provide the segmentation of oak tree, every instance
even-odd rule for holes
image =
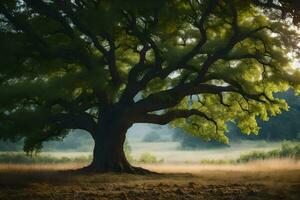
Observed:
[[[92,163],[83,170],[102,172],[110,171],[123,172],[143,172],[144,170],[130,165],[124,156],[123,146],[128,128],[137,123],[169,124],[179,127],[192,134],[208,140],[217,140],[225,143],[229,140],[224,134],[227,128],[225,123],[232,120],[245,134],[258,133],[257,119],[268,120],[269,116],[276,115],[288,107],[284,99],[274,98],[274,93],[291,89],[296,93],[300,91],[300,72],[293,65],[299,57],[299,31],[296,25],[291,23],[290,16],[273,17],[281,10],[275,7],[284,5],[271,1],[230,0],[62,0],[0,0],[0,139],[13,141],[25,139],[24,151],[30,152],[40,149],[44,141],[60,139],[67,135],[70,130],[81,129],[89,132],[95,142]]]

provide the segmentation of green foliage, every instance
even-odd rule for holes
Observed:
[[[275,95],[279,98],[285,98],[289,105],[289,111],[284,111],[279,115],[271,118],[266,122],[261,120],[257,120],[260,128],[260,135],[250,135],[245,136],[236,128],[234,124],[229,124],[228,133],[225,134],[232,140],[240,139],[261,140],[271,141],[294,140],[299,140],[298,134],[300,130],[300,124],[298,119],[300,118],[300,96],[294,96],[292,91],[281,93]]]
[[[163,163],[165,161],[162,159],[157,159],[157,157],[148,152],[144,152],[146,153],[141,154],[140,158],[137,161],[138,163],[151,164]]]
[[[289,105],[289,110],[288,112],[284,112],[280,115],[275,117],[272,117],[267,123],[259,122],[259,124],[261,128],[261,136],[259,137],[269,140],[284,140],[282,139],[291,140],[299,140],[299,138],[297,138],[297,134],[300,130],[300,124],[298,118],[299,120],[300,114],[300,97],[298,96],[294,96],[291,90],[287,92],[279,95],[277,95],[281,98],[285,98]]]
[[[266,160],[273,159],[292,159],[298,161],[300,158],[300,142],[283,141],[280,148],[269,151],[256,151],[258,150],[253,151],[243,154],[240,155],[238,159],[204,159],[199,162],[202,164],[214,165],[233,164],[241,164],[256,161]]]
[[[66,137],[61,142],[61,138],[55,141],[49,141],[44,143],[43,148],[43,152],[61,152],[66,151],[71,152],[69,151],[76,152],[91,152],[94,145],[94,141],[88,133],[84,133],[81,131],[74,131]],[[0,151],[8,151],[19,152],[23,150],[24,141],[22,140],[16,142],[0,141]]]
[[[219,159],[221,160],[214,160],[204,159],[200,161],[200,164],[216,165],[230,164],[234,164],[237,162],[234,160],[225,160]]]
[[[240,156],[240,158],[236,161],[239,163],[245,163],[247,162],[259,160],[274,159],[279,157],[279,150],[275,150],[267,152],[259,151],[254,151]]]
[[[233,122],[246,134],[258,134],[260,129],[257,122],[259,117],[263,122],[289,108],[284,99],[275,97],[276,93],[291,89],[295,93],[300,93],[300,71],[292,66],[295,60],[300,59],[299,44],[300,38],[296,28],[284,20],[271,18],[276,11],[264,12],[250,0],[240,1],[215,0],[167,1],[151,0],[143,1],[137,0],[69,1],[58,1],[4,0],[0,5],[0,140],[25,140],[24,150],[28,152],[40,149],[44,141],[63,139],[71,129],[82,129],[93,133],[97,125],[117,118],[116,113],[129,121],[129,125],[141,121],[164,124],[172,121],[172,125],[209,141],[214,139],[225,144],[229,141],[225,134],[228,122]],[[175,110],[197,110],[197,114],[175,116],[170,119],[164,116]],[[147,118],[149,112],[166,119],[159,121]],[[134,97],[139,94],[142,97],[135,102]]]
[[[300,159],[300,144],[298,143],[294,143],[286,141],[287,142],[283,142],[280,149],[276,149],[271,151],[266,152],[262,151],[254,151],[243,155],[242,154],[238,160],[237,158],[237,163],[244,163],[257,160],[262,160],[280,158],[290,158],[298,160]]]
[[[88,156],[66,157],[57,157],[49,155],[47,155],[35,154],[30,156],[24,153],[0,153],[0,163],[3,164],[47,164],[68,163],[87,163],[91,162],[92,158],[92,155]],[[125,148],[125,152],[127,160],[131,163],[151,164],[155,164],[162,163],[165,161],[163,159],[159,159],[155,156],[150,153],[147,152],[142,154],[139,159],[135,160],[131,155],[127,148]]]

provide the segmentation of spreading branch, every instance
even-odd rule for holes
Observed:
[[[173,120],[180,118],[187,118],[193,115],[201,117],[207,120],[208,121],[213,122],[217,127],[217,125],[216,121],[209,117],[204,113],[196,109],[185,110],[181,110],[180,109],[176,110],[173,110],[161,115],[155,114],[144,114],[138,121],[138,123],[151,123],[163,125],[167,124]]]

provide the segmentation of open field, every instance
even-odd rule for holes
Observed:
[[[116,174],[77,174],[60,170],[75,169],[82,166],[82,164],[31,165],[8,165],[4,164],[0,165],[0,200],[23,199],[49,199],[54,200],[67,199],[102,199],[187,199],[226,199],[230,200],[239,199],[249,199],[253,200],[262,199],[285,199],[298,200],[300,197],[300,163],[290,160],[270,160],[238,165],[172,165],[168,164],[158,165],[144,165],[143,167],[163,173],[158,175],[147,175],[143,176],[126,174],[122,175]]]
[[[282,142],[269,142],[267,143],[263,141],[243,141],[239,143],[231,143],[231,146],[226,148],[199,149],[197,150],[183,150],[179,148],[179,143],[177,142],[134,142],[130,143],[131,148],[132,150],[130,154],[134,160],[138,160],[143,153],[150,153],[155,156],[158,160],[161,159],[166,163],[180,164],[181,163],[198,163],[202,160],[218,160],[222,159],[225,160],[238,159],[242,153],[243,154],[254,151],[268,151],[280,148]],[[72,159],[82,157],[87,157],[91,156],[92,151],[86,152],[58,152],[54,151],[50,152],[40,152],[38,155],[43,156],[49,156],[57,158],[67,158]],[[9,153],[24,154],[24,152],[0,152],[0,156]]]
[[[193,162],[198,162],[204,159],[234,159],[238,158],[241,154],[249,152],[256,150],[257,151],[269,151],[280,147],[282,142],[270,142],[266,143],[254,141],[243,141],[240,143],[230,143],[231,146],[226,148],[219,148],[187,150],[183,150],[179,148],[179,142],[161,142],[150,143],[140,142],[130,143],[132,150],[132,157],[138,159],[143,152],[149,152],[154,155],[159,159],[164,159],[165,162],[175,163],[186,162],[184,161]]]

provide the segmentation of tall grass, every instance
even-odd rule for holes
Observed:
[[[92,161],[92,155],[88,156],[72,157],[71,158],[67,157],[57,157],[49,155],[38,155],[28,156],[24,153],[3,153],[1,154],[0,155],[0,164],[55,164],[76,163],[88,163]],[[130,154],[126,154],[127,160],[132,163],[140,163],[149,164],[162,163],[164,159],[159,159],[155,156],[150,153],[146,152],[141,155],[139,159],[134,159]]]
[[[293,159],[298,160],[300,159],[300,143],[295,143],[287,141],[283,141],[279,149],[277,149],[270,151],[264,152],[266,151],[253,151],[249,153],[245,154],[242,154],[238,160],[237,158],[237,163],[244,163],[252,161],[261,160],[271,159],[282,158],[289,158]]]
[[[274,150],[268,151],[254,151],[244,154],[240,155],[238,159],[230,160],[226,159],[216,160],[205,159],[200,161],[201,164],[230,164],[247,163],[253,161],[262,160],[275,159],[288,158],[296,160],[300,160],[300,143],[290,142],[286,141],[282,143],[280,148]],[[24,153],[2,153],[0,156],[0,164],[53,164],[76,163],[88,163],[92,161],[92,156],[66,157],[57,157],[49,155],[40,155],[28,156]],[[150,164],[159,163],[163,163],[165,160],[157,158],[154,154],[149,153],[144,153],[137,159],[135,159],[131,156],[130,151],[125,151],[127,159],[132,163]],[[188,163],[188,161],[185,162]]]
[[[83,156],[70,158],[66,157],[56,157],[48,155],[43,155],[27,156],[26,154],[22,153],[6,153],[4,154],[0,154],[0,163],[11,164],[46,164],[65,163],[87,163],[91,161],[92,157],[90,156]]]
[[[155,156],[148,152],[144,152],[146,153],[141,154],[140,158],[134,162],[138,163],[151,164],[163,163],[164,161],[163,159],[159,159]]]
[[[199,162],[202,164],[233,164],[246,163],[254,161],[264,160],[277,159],[285,159],[287,158],[296,160],[300,160],[300,143],[287,141],[282,142],[282,143],[280,148],[269,151],[252,151],[248,153],[242,154],[240,155],[238,159],[234,160],[225,160],[227,159],[213,160],[206,159]]]

